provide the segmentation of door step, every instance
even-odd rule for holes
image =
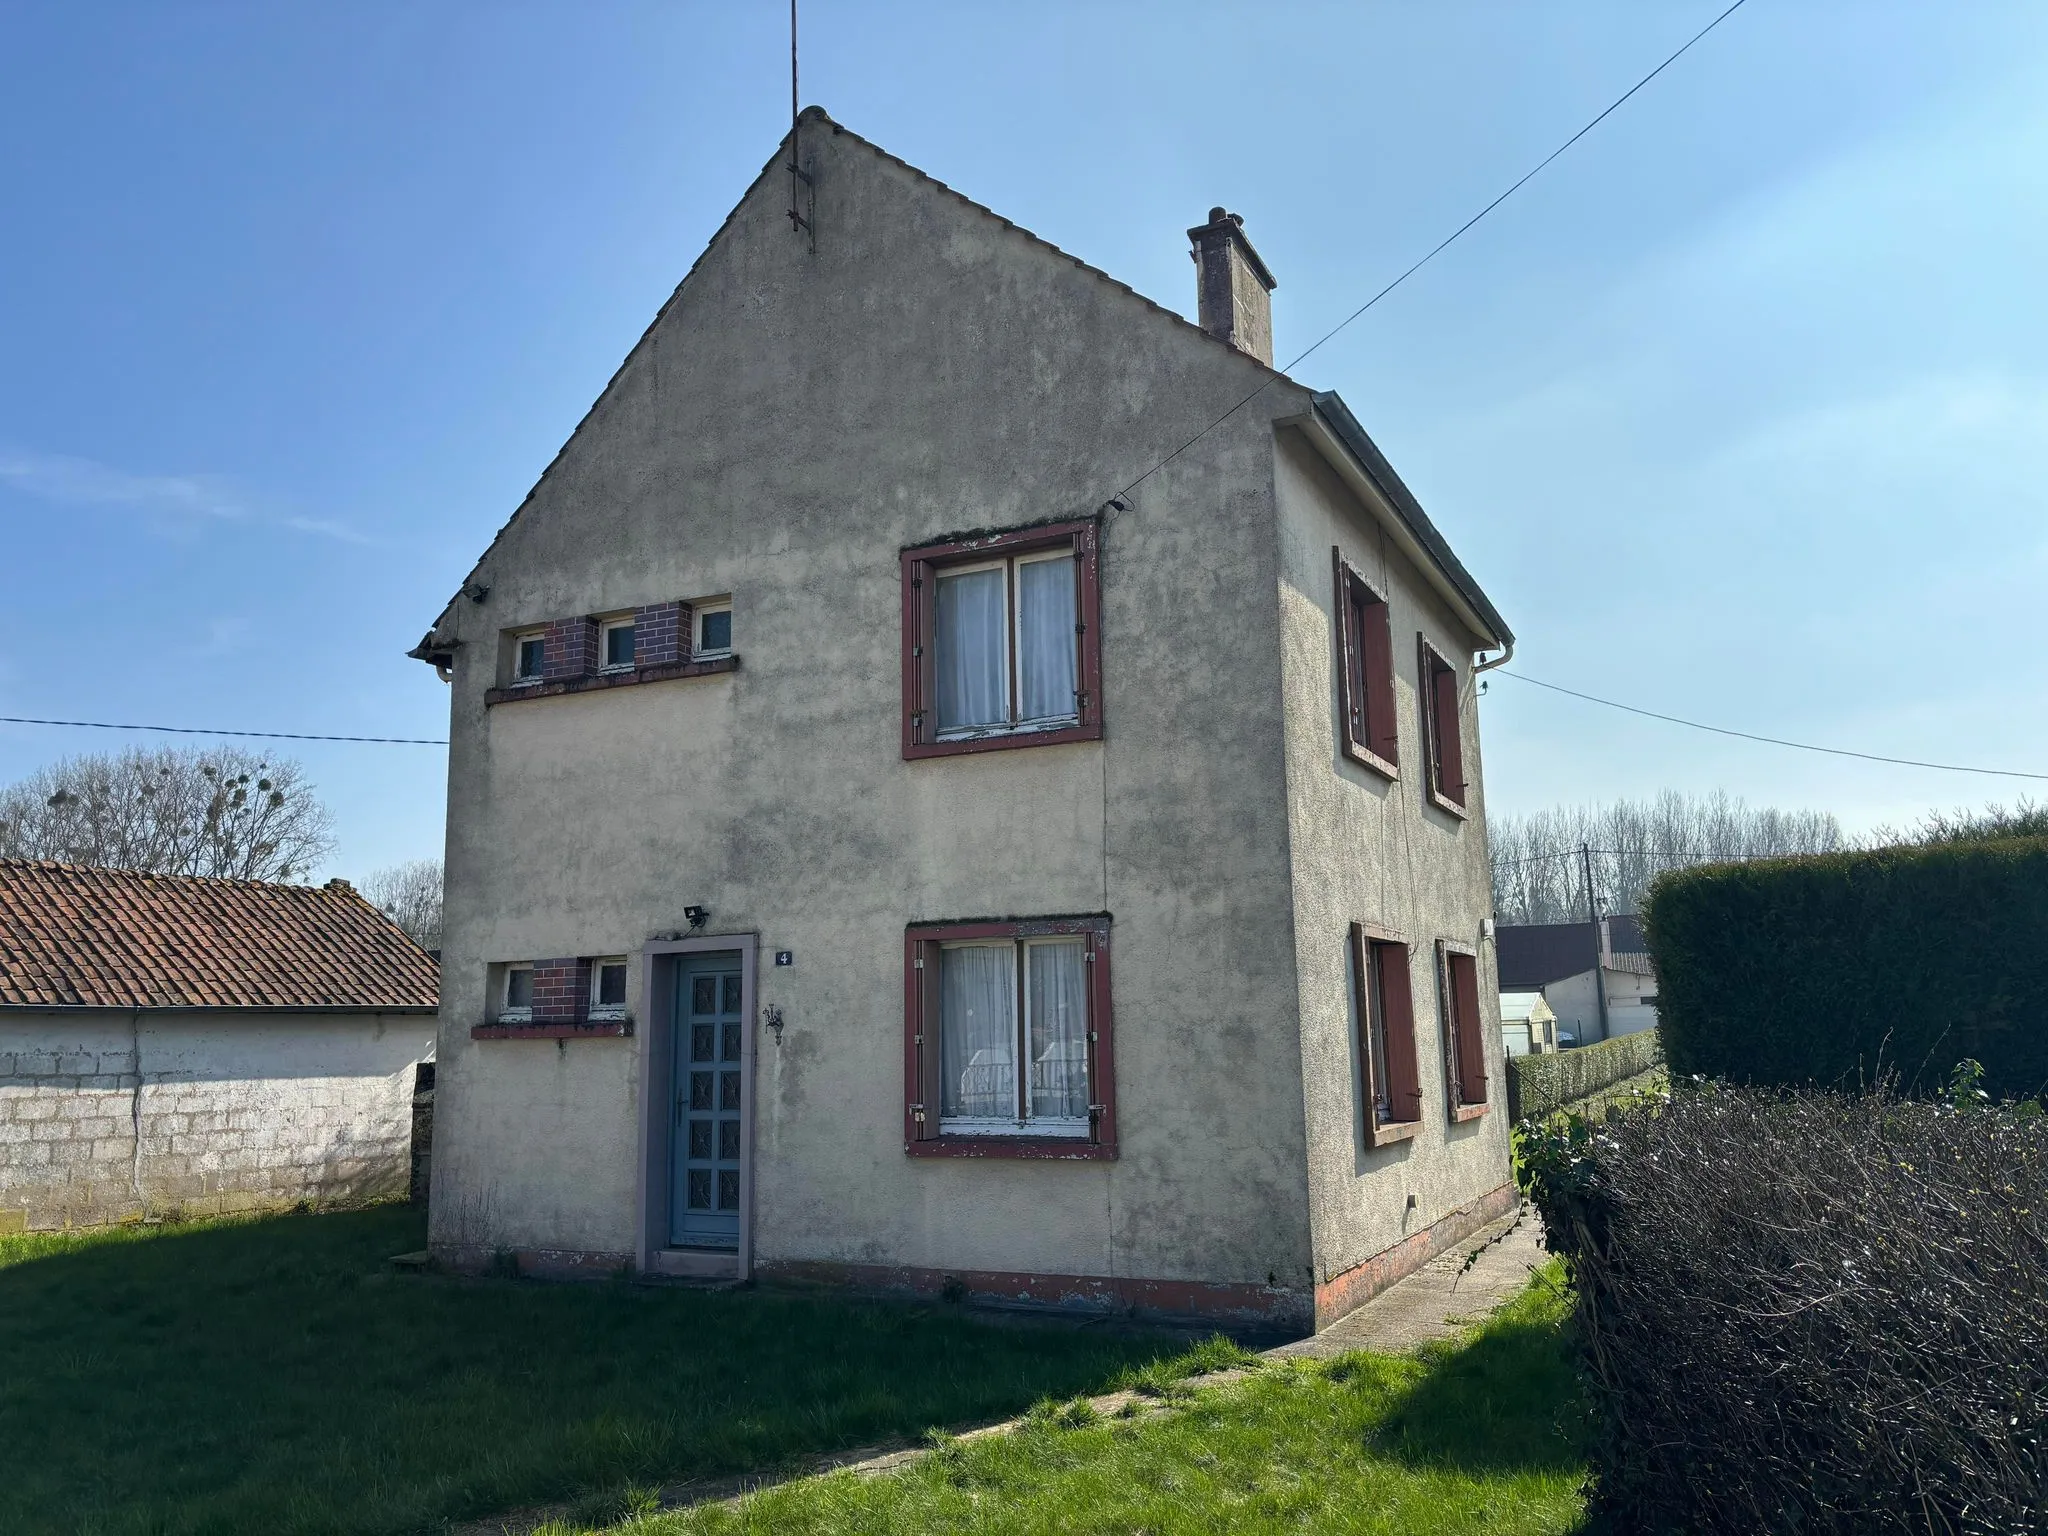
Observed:
[[[678,1278],[717,1280],[736,1280],[740,1277],[737,1253],[712,1251],[669,1249],[655,1251],[650,1257],[648,1271],[650,1275]]]

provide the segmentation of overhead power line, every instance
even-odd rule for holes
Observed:
[[[2048,781],[2048,773],[1932,762],[1817,745],[1707,724],[1599,697],[1502,669],[1497,675],[1509,677],[1550,691],[1637,715],[1716,734],[1806,751],[1876,762],[1944,771]]]
[[[132,724],[19,717],[0,717],[0,723],[229,737],[290,740],[447,746],[446,739],[405,738],[307,733],[294,733],[223,729],[192,728],[150,724]]]
[[[1280,369],[1281,376],[1287,374],[1371,309],[1560,157],[1742,6],[1746,0],[1735,1],[1493,200]],[[1266,380],[1118,492],[1112,500],[1126,496],[1260,396],[1277,381],[1277,377]]]

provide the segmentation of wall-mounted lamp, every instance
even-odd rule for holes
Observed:
[[[702,928],[708,919],[708,909],[700,905],[688,905],[683,909],[683,913],[692,931]]]

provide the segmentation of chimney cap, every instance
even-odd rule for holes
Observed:
[[[1243,217],[1220,206],[1211,207],[1208,223],[1188,229],[1187,233],[1198,249],[1220,235],[1236,245],[1252,272],[1269,293],[1277,287],[1275,279],[1245,234]]]

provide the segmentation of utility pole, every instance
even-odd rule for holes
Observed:
[[[1587,913],[1594,944],[1596,996],[1601,1040],[1609,1038],[1608,1007],[1604,982],[1604,966],[1591,867],[1591,854],[1589,846],[1582,843],[1581,850]]]

